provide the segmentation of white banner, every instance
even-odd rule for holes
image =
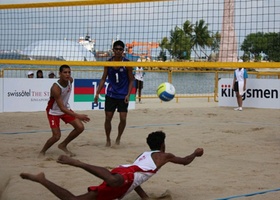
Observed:
[[[3,103],[3,112],[25,112],[44,111],[46,108],[50,93],[50,89],[52,85],[57,79],[35,79],[13,78],[4,78]]]
[[[280,109],[280,79],[253,79],[247,78],[246,91],[243,96],[243,107],[265,108],[269,108]],[[237,107],[237,101],[235,93],[233,90],[233,79],[225,78],[227,79],[220,79],[218,87],[219,93],[218,101],[219,106]]]
[[[50,95],[50,89],[52,85],[58,79],[45,79],[11,78],[4,78],[0,80],[0,89],[1,87],[0,95],[0,112],[26,112],[45,111]],[[93,88],[89,88],[92,93],[87,90],[82,89],[79,94],[79,85],[75,84],[75,78],[74,80],[73,87],[69,101],[71,109],[76,110],[104,110],[104,101],[94,104],[94,94],[95,90]],[[96,82],[96,80],[84,79],[77,79],[80,85],[90,82]],[[135,109],[135,98],[129,102],[129,109]],[[76,89],[76,95],[74,92]],[[86,98],[83,97],[86,96]]]

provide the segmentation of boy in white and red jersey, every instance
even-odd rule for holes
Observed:
[[[147,142],[151,150],[143,153],[137,158],[133,164],[126,165],[122,165],[110,171],[105,168],[87,164],[64,155],[60,156],[57,162],[62,164],[66,164],[81,168],[98,177],[105,181],[99,186],[92,186],[88,187],[88,192],[82,195],[76,196],[71,193],[67,190],[48,180],[42,172],[36,175],[25,173],[21,173],[20,176],[24,179],[26,179],[40,183],[52,192],[56,196],[60,199],[69,199],[92,200],[111,200],[122,199],[127,194],[133,190],[143,199],[147,199],[149,198],[145,191],[142,189],[141,184],[148,180],[152,176],[164,165],[169,162],[176,164],[188,165],[197,157],[203,156],[203,148],[198,148],[191,154],[184,157],[178,157],[170,153],[165,153],[165,132],[160,131],[150,133],[147,138]]]
[[[67,65],[62,65],[59,70],[59,77],[58,81],[53,84],[50,90],[50,98],[46,109],[47,115],[52,133],[52,137],[48,139],[40,152],[39,157],[44,156],[47,150],[55,143],[59,140],[61,136],[60,123],[60,119],[67,123],[71,124],[74,128],[69,134],[64,141],[59,144],[58,147],[65,152],[68,156],[72,156],[76,155],[67,149],[67,145],[81,133],[83,132],[84,128],[83,122],[87,122],[90,120],[87,115],[75,113],[75,112],[71,110],[69,103],[68,103],[72,88],[73,79],[71,76],[71,68]]]

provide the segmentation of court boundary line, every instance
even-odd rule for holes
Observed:
[[[229,197],[214,199],[217,200],[227,200],[236,198],[247,197],[258,195],[265,194],[271,192],[275,192],[280,191],[280,188],[276,188],[276,189],[267,190],[256,192],[245,194],[230,196]]]
[[[194,122],[177,122],[175,123],[154,124],[150,124],[136,125],[127,126],[127,128],[131,129],[138,128],[155,127],[156,126],[160,127],[173,126],[190,125],[195,124]],[[13,134],[11,135],[20,134],[36,133],[43,132],[51,132],[50,128],[49,130],[34,130],[19,132],[0,132],[0,134]],[[233,122],[231,123],[242,124],[247,124],[245,125],[251,124],[251,125],[253,124],[261,126],[270,126],[268,127],[275,126],[279,126],[280,128],[280,124],[270,123],[265,123],[259,124],[261,123],[247,122],[242,121],[240,122]],[[61,131],[66,131],[73,130],[70,128],[68,129],[61,129]],[[225,124],[225,122],[218,122],[215,124]],[[92,130],[92,128],[88,128],[90,129],[84,129],[87,130]],[[197,122],[198,125],[201,122]],[[213,124],[213,122],[210,123]]]

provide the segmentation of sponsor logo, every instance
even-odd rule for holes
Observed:
[[[93,102],[94,100],[95,95],[97,88],[98,82],[92,79],[75,79],[74,84],[74,102]]]
[[[25,91],[27,90],[18,91],[16,90],[12,92],[7,92],[7,97],[30,97],[31,95],[31,90],[29,89],[30,90]]]
[[[45,92],[39,91],[32,91],[30,88],[29,90],[25,90],[19,91],[16,90],[12,92],[7,92],[7,97],[49,97],[50,93],[51,92],[43,91]]]
[[[243,101],[244,100],[247,98],[252,98],[269,99],[279,99],[279,91],[276,89],[259,89],[255,88],[255,89],[250,88],[246,90],[242,97]],[[236,96],[235,93],[231,87],[231,85],[230,85],[225,84],[221,85],[221,97],[234,97]]]

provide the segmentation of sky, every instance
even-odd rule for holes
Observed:
[[[34,41],[50,39],[52,40],[59,39],[78,40],[79,37],[84,36],[88,33],[92,38],[96,40],[96,50],[109,50],[113,39],[120,39],[127,43],[134,41],[158,42],[164,37],[170,37],[170,31],[177,26],[181,28],[185,21],[190,20],[194,25],[199,19],[204,19],[207,24],[210,31],[214,33],[221,32],[223,11],[223,0],[176,0],[167,2],[139,3],[90,6],[53,8],[22,9],[0,10],[0,50],[4,48],[18,49],[22,49]],[[280,32],[280,0],[235,0],[235,30],[237,37],[239,48],[246,35],[257,32]],[[0,4],[57,2],[60,0],[1,0]],[[138,49],[138,51],[144,51],[144,49]]]

